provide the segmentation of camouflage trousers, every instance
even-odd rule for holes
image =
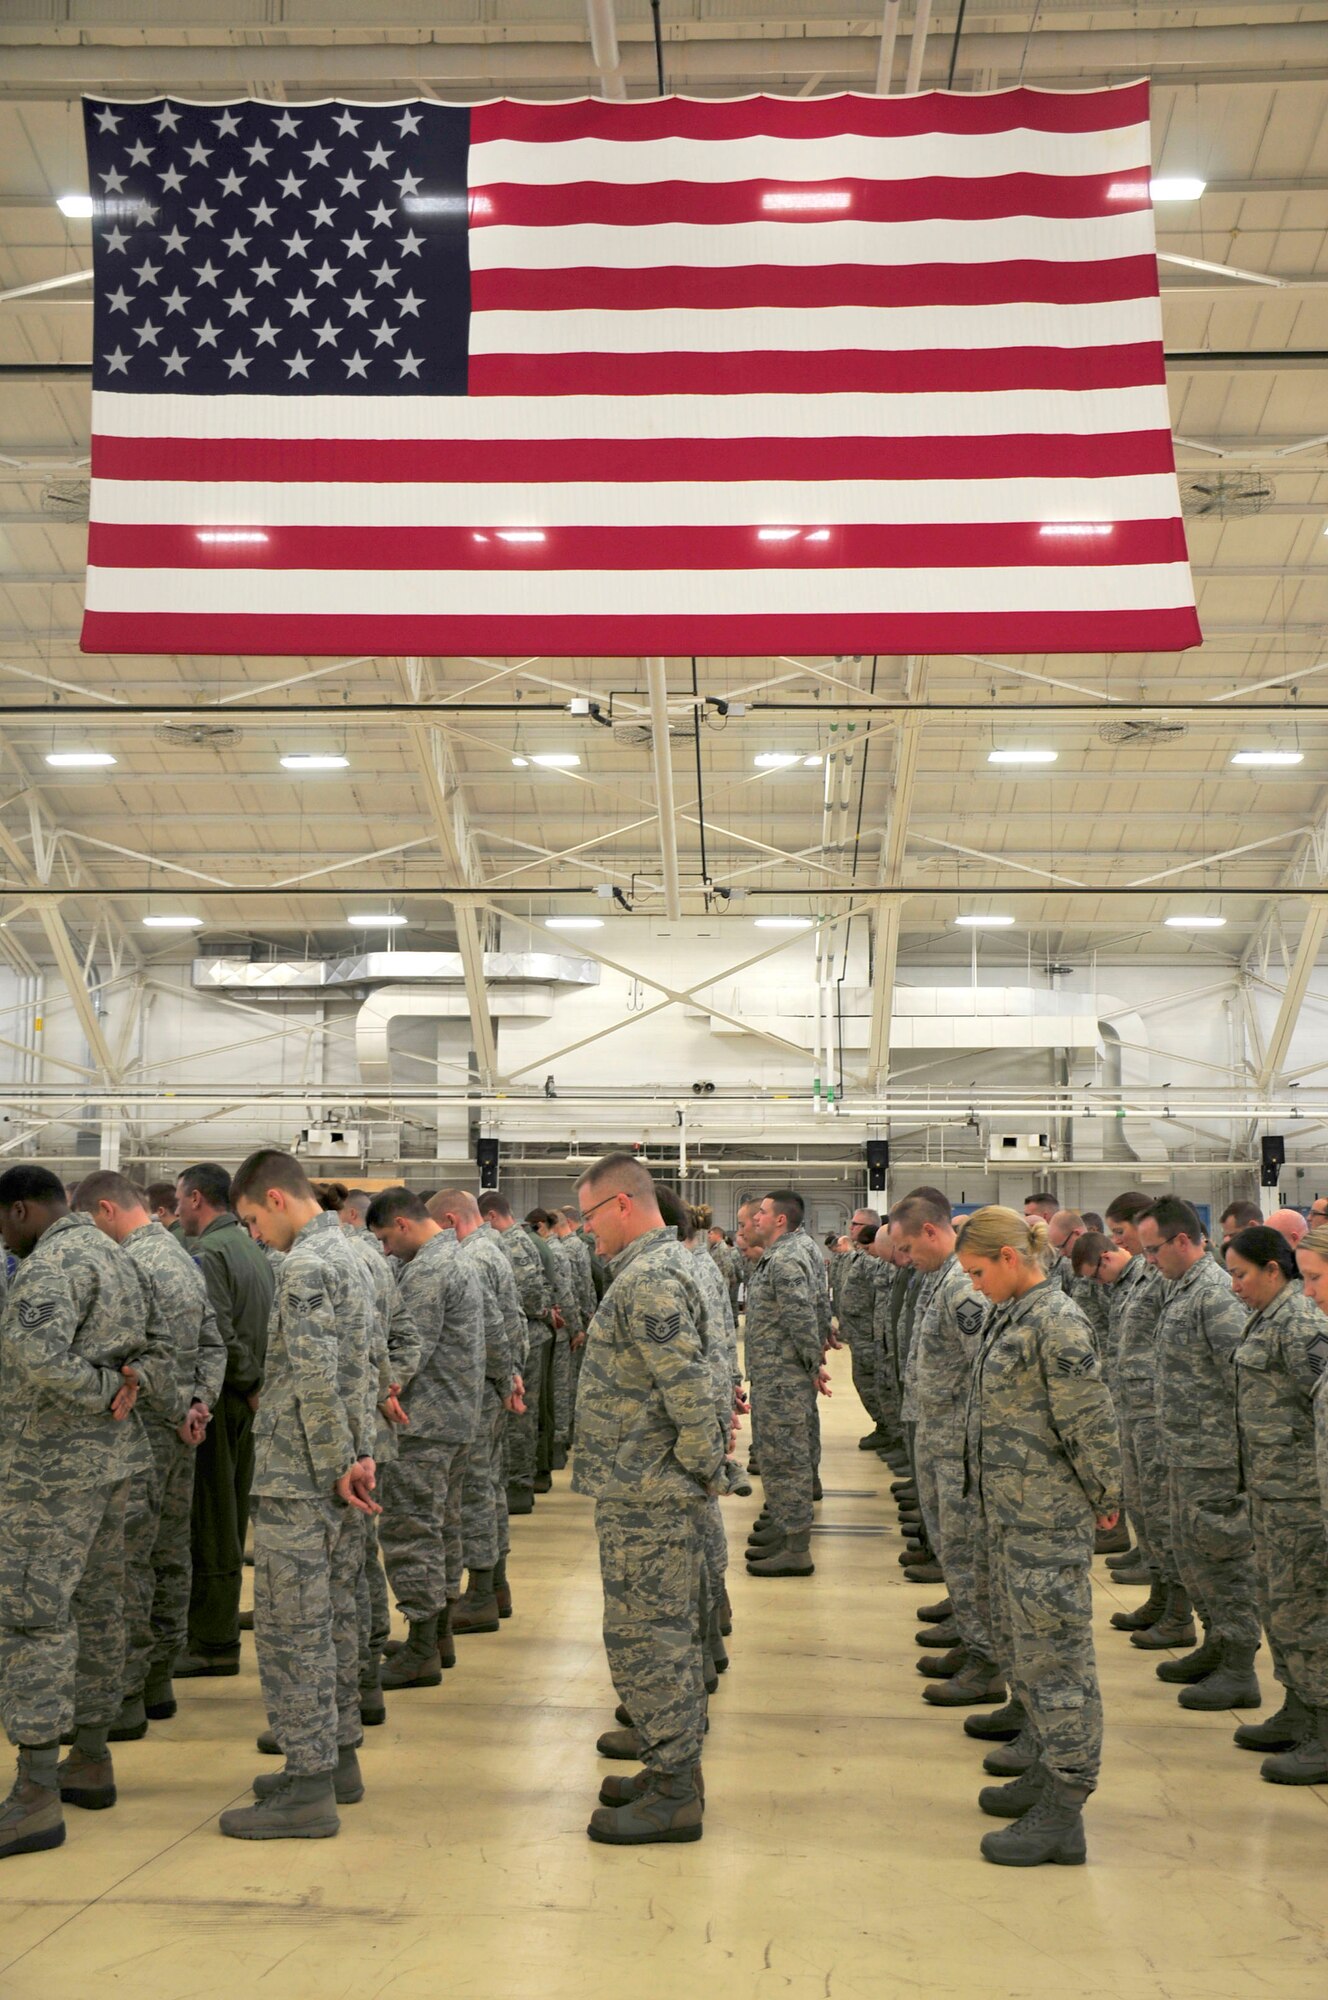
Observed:
[[[137,1695],[149,1685],[168,1680],[176,1658],[185,1649],[192,1577],[191,1514],[197,1448],[184,1444],[169,1423],[150,1419],[143,1425],[153,1459],[153,1471],[131,1483],[125,1529],[125,1629],[124,1694]]]
[[[570,1447],[573,1427],[574,1399],[574,1373],[569,1328],[564,1328],[555,1335],[550,1362],[553,1406],[553,1444],[565,1451]]]
[[[509,1417],[496,1387],[486,1380],[483,1392],[479,1435],[467,1449],[462,1475],[461,1532],[464,1562],[467,1569],[492,1569],[509,1548],[504,1459],[504,1436]]]
[[[753,1380],[753,1422],[759,1421],[759,1459],[767,1509],[774,1524],[789,1535],[809,1530],[813,1522],[813,1469],[819,1458],[819,1427],[814,1380],[802,1369],[794,1366],[761,1368]]]
[[[1229,1469],[1172,1465],[1169,1469],[1170,1519],[1174,1548],[1180,1577],[1205,1627],[1232,1644],[1257,1645],[1260,1637],[1249,1505],[1240,1487],[1240,1474],[1234,1463]]]
[[[879,1392],[877,1347],[870,1327],[864,1331],[855,1327],[844,1331],[849,1350],[854,1389],[874,1426],[881,1426],[884,1414]]]
[[[995,1664],[989,1596],[989,1569],[984,1549],[985,1523],[976,1492],[964,1493],[964,1466],[962,1456],[940,1455],[930,1443],[924,1426],[918,1427],[918,1486],[921,1508],[933,1551],[941,1566],[962,1643],[969,1653]]]
[[[362,1683],[372,1683],[390,1634],[391,1620],[387,1583],[382,1564],[377,1525],[379,1516],[368,1516],[362,1522],[362,1557],[355,1585],[357,1619],[359,1675]]]
[[[1328,1710],[1328,1537],[1324,1536],[1322,1513],[1318,1499],[1265,1500],[1255,1496],[1251,1501],[1259,1611],[1272,1654],[1276,1678],[1311,1707]]]
[[[706,1499],[699,1491],[695,1498],[672,1496],[646,1504],[598,1500],[595,1513],[604,1597],[603,1635],[611,1678],[641,1737],[641,1757],[647,1769],[669,1774],[688,1772],[701,1762],[706,1712],[700,1633],[701,1546]]]
[[[525,1414],[511,1415],[505,1436],[506,1484],[527,1492],[532,1491],[540,1456],[540,1408],[547,1400],[553,1342],[547,1337],[538,1341],[532,1340],[523,1374]]]
[[[123,1598],[125,1518],[130,1482],[87,1488],[48,1486],[44,1480],[11,1473],[0,1515],[0,1717],[12,1744],[50,1744],[77,1724],[110,1723],[121,1701],[124,1646]]]
[[[1095,1789],[1100,1766],[1103,1717],[1092,1636],[1091,1573],[1092,1523],[1086,1512],[1083,1531],[1055,1532],[1002,1526],[988,1517],[986,1521],[993,1639],[997,1659],[1027,1711],[1044,1766],[1063,1783]]]
[[[461,1530],[462,1483],[467,1445],[411,1440],[404,1433],[398,1442],[398,1458],[383,1469],[379,1539],[387,1576],[401,1613],[410,1622],[420,1622],[442,1612],[448,1599],[460,1596],[463,1568]]]
[[[324,1500],[254,1497],[254,1627],[260,1682],[268,1719],[292,1773],[306,1777],[333,1770],[339,1748],[357,1745],[362,1735],[359,1711],[359,1628],[355,1595],[363,1554],[362,1515]]]
[[[1180,1583],[1171,1529],[1169,1479],[1156,1420],[1122,1412],[1120,1423],[1125,1505],[1147,1565],[1165,1584],[1174,1586]]]

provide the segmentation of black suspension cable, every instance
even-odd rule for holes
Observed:
[[[957,59],[966,10],[967,0],[959,0],[958,10],[947,75],[947,89],[953,89]]]
[[[658,94],[662,97],[665,93],[665,81],[661,13],[661,0],[651,0],[657,76]]]

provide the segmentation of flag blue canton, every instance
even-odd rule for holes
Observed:
[[[94,215],[94,388],[157,393],[466,394],[470,299],[467,171],[469,111],[422,101],[406,105],[185,104],[172,100],[130,105],[84,100],[85,127]]]

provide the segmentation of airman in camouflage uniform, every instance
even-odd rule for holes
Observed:
[[[431,1216],[446,1227],[452,1216],[451,1234],[476,1277],[481,1296],[485,1346],[484,1381],[479,1433],[467,1453],[462,1479],[462,1540],[469,1585],[451,1614],[454,1633],[497,1631],[500,1619],[511,1615],[512,1601],[505,1569],[510,1546],[504,1462],[504,1437],[510,1415],[521,1398],[528,1333],[512,1268],[493,1232],[483,1224],[473,1197],[458,1192],[435,1197],[428,1205]]]
[[[1234,1282],[1254,1309],[1235,1357],[1242,1475],[1251,1506],[1260,1615],[1284,1697],[1282,1709],[1265,1723],[1236,1733],[1239,1744],[1275,1750],[1262,1765],[1262,1776],[1277,1783],[1318,1784],[1328,1783],[1328,1540],[1322,1532],[1314,1448],[1314,1395],[1328,1368],[1328,1320],[1303,1294],[1290,1250],[1274,1230],[1256,1226],[1238,1231],[1227,1248]]]
[[[379,1470],[396,1460],[401,1407],[396,1398],[403,1379],[410,1379],[419,1367],[421,1337],[394,1273],[395,1265],[362,1221],[347,1223],[345,1207],[338,1214],[346,1242],[365,1264],[374,1293],[374,1316],[370,1366],[376,1378],[377,1423],[375,1461]],[[386,1720],[380,1673],[382,1656],[390,1635],[390,1606],[379,1541],[377,1516],[367,1515],[361,1524],[362,1560],[356,1583],[361,1721],[373,1727]],[[367,1196],[362,1211],[367,1213]]]
[[[849,1348],[854,1388],[873,1425],[870,1437],[883,1437],[884,1408],[880,1397],[874,1321],[878,1290],[876,1261],[867,1242],[860,1240],[841,1258],[837,1310],[840,1332]]]
[[[461,1516],[465,1457],[480,1433],[485,1364],[484,1315],[481,1288],[470,1258],[463,1258],[454,1234],[438,1228],[419,1197],[400,1187],[378,1195],[369,1211],[368,1225],[402,1264],[401,1293],[421,1340],[418,1370],[401,1385],[401,1402],[409,1422],[399,1435],[397,1459],[385,1472],[380,1541],[388,1579],[411,1632],[406,1644],[391,1656],[382,1676],[386,1690],[438,1686],[440,1654],[450,1653],[450,1604],[461,1595],[463,1563]]]
[[[566,1467],[571,1441],[574,1412],[574,1379],[573,1346],[580,1350],[594,1307],[587,1315],[581,1287],[581,1275],[571,1244],[558,1233],[556,1214],[547,1229],[538,1233],[551,1255],[555,1301],[564,1324],[556,1331],[552,1357],[553,1433],[550,1464],[553,1471]]]
[[[709,1232],[708,1253],[714,1262],[726,1287],[735,1324],[739,1316],[740,1303],[739,1294],[744,1272],[744,1261],[734,1246],[729,1244],[721,1230],[713,1229]]]
[[[1179,1703],[1188,1709],[1260,1705],[1253,1665],[1260,1634],[1249,1505],[1240,1483],[1234,1356],[1244,1337],[1248,1312],[1232,1292],[1230,1278],[1205,1253],[1202,1225],[1189,1205],[1168,1196],[1141,1217],[1138,1225],[1145,1252],[1169,1283],[1157,1331],[1158,1413],[1162,1452],[1168,1467],[1171,1529],[1179,1573],[1205,1629],[1204,1644],[1185,1660],[1164,1662],[1157,1670],[1160,1679],[1183,1683]]]
[[[817,1392],[823,1377],[823,1356],[830,1329],[829,1294],[820,1252],[800,1228],[802,1205],[797,1196],[783,1191],[766,1198],[748,1226],[749,1238],[763,1253],[749,1279],[746,1320],[746,1362],[752,1381],[753,1403],[759,1426],[765,1509],[749,1546],[748,1573],[764,1577],[802,1576],[814,1573],[809,1541],[813,1519]]]
[[[150,1341],[170,1361],[155,1378],[145,1379],[137,1408],[152,1458],[152,1471],[131,1486],[126,1516],[124,1699],[110,1734],[112,1740],[132,1740],[146,1733],[150,1710],[173,1712],[172,1668],[186,1644],[191,1583],[191,1511],[197,1449],[221,1397],[227,1356],[203,1277],[188,1250],[148,1213],[138,1190],[117,1172],[99,1172],[88,1177],[77,1190],[76,1205],[133,1263],[144,1293]]]
[[[721,1469],[721,1492],[728,1463],[728,1440],[734,1424],[736,1394],[741,1385],[735,1326],[724,1281],[695,1225],[687,1205],[677,1198],[682,1219],[678,1227],[679,1238],[692,1259],[692,1271],[706,1307],[707,1347],[714,1382],[716,1411],[726,1440],[726,1464]],[[707,1690],[712,1690],[719,1672],[727,1668],[728,1658],[720,1627],[722,1609],[726,1601],[727,1539],[718,1495],[708,1501],[702,1530],[703,1584],[700,1624]],[[664,1200],[665,1190],[660,1190],[661,1214],[670,1219]]]
[[[540,1457],[540,1411],[547,1401],[553,1337],[553,1291],[531,1234],[516,1223],[506,1198],[491,1191],[480,1197],[479,1206],[498,1244],[510,1262],[526,1320],[527,1354],[524,1370],[524,1410],[510,1414],[504,1440],[508,1514],[527,1514],[533,1510]]]
[[[964,1489],[965,1426],[974,1365],[987,1312],[954,1253],[955,1236],[947,1205],[914,1195],[891,1210],[889,1231],[923,1273],[914,1337],[917,1475],[920,1505],[944,1579],[966,1657],[957,1674],[930,1683],[923,1695],[934,1706],[960,1706],[1004,1698],[991,1629],[987,1559],[982,1516],[976,1493]]]
[[[1083,1860],[1082,1802],[1098,1784],[1102,1737],[1102,1709],[1092,1641],[1091,1571],[1095,1518],[1110,1518],[1120,1506],[1121,1468],[1115,1414],[1086,1321],[1056,1285],[1035,1281],[1031,1288],[993,1304],[983,1331],[966,1422],[966,1482],[980,1497],[988,1534],[992,1623],[997,1658],[1007,1667],[1036,1745],[1037,1763],[1008,1796],[985,1791],[979,1803],[999,1816],[1025,1814],[1009,1832],[984,1838],[983,1856],[1004,1864]],[[1039,1229],[1004,1254],[985,1247],[995,1216],[994,1232],[1013,1238],[1024,1225],[1009,1211],[985,1210],[959,1233],[959,1255],[988,1298],[991,1266],[1000,1253],[1033,1271]]]
[[[380,1381],[372,1359],[376,1339],[374,1287],[369,1272],[332,1214],[322,1211],[298,1160],[267,1148],[248,1157],[235,1176],[232,1193],[239,1218],[271,1246],[285,1250],[270,1325],[263,1393],[255,1428],[254,1625],[261,1685],[273,1737],[286,1757],[283,1772],[255,1780],[256,1805],[222,1813],[220,1831],[236,1838],[323,1838],[339,1831],[336,1806],[363,1796],[356,1751],[360,1739],[357,1583],[363,1560],[362,1516],[372,1511]]]
[[[142,1291],[132,1265],[81,1215],[68,1214],[64,1186],[50,1171],[26,1163],[0,1175],[0,1233],[21,1261],[0,1322],[0,1473],[6,1500],[0,1515],[0,1718],[19,1753],[17,1783],[0,1811],[0,1856],[54,1847],[65,1839],[60,1800],[93,1808],[114,1805],[116,1793],[106,1734],[120,1706],[124,1648],[124,1521],[131,1483],[148,1476],[152,1460],[134,1405],[141,1373],[160,1381],[167,1357],[150,1343]],[[59,1737],[73,1728],[75,1749],[57,1770]]]
[[[579,1389],[572,1490],[594,1497],[604,1592],[604,1639],[611,1677],[634,1725],[644,1769],[639,1777],[607,1784],[587,1830],[595,1840],[621,1845],[699,1839],[702,1831],[698,1778],[706,1720],[701,1655],[696,1643],[703,1517],[724,1457],[727,1437],[717,1415],[714,1367],[705,1307],[690,1255],[664,1227],[649,1174],[628,1156],[608,1156],[578,1186],[582,1208],[610,1265],[612,1282],[592,1322]]]

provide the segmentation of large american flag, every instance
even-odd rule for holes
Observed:
[[[84,649],[105,653],[726,654],[1172,651],[1199,643],[1169,429],[1151,205],[1147,86],[1096,91],[613,103],[85,103],[95,261],[92,496]]]

